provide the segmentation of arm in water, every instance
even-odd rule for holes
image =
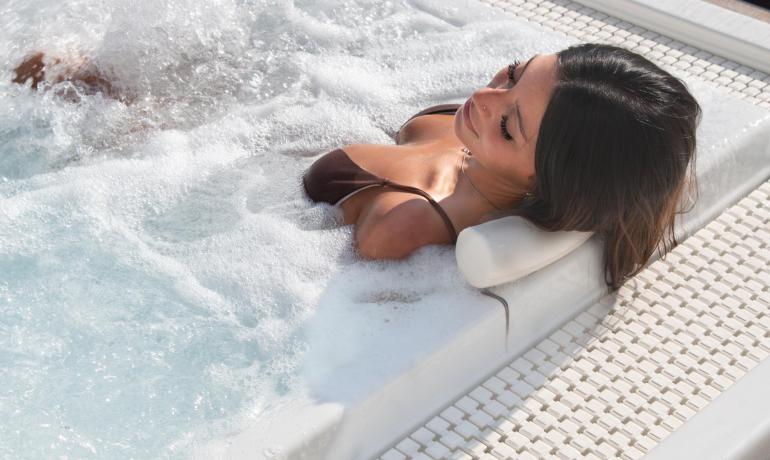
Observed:
[[[26,58],[22,62],[15,70],[15,76],[11,81],[25,86],[30,82],[32,90],[38,90],[41,84],[53,85],[66,81],[71,82],[76,88],[65,89],[59,94],[66,99],[78,101],[78,91],[87,94],[100,93],[107,97],[113,98],[125,103],[130,103],[130,98],[119,92],[108,76],[91,61],[84,57],[69,61],[58,58],[47,58],[44,53],[38,52]]]

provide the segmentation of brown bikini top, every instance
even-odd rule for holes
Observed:
[[[308,196],[314,201],[338,205],[362,190],[374,187],[386,187],[405,192],[417,194],[425,198],[439,214],[446,226],[452,242],[456,243],[457,233],[451,220],[441,206],[426,192],[418,188],[395,183],[366,171],[351,160],[345,151],[341,149],[336,149],[325,154],[315,161],[303,174],[303,185]],[[421,115],[439,114],[454,115],[460,104],[443,104],[430,107],[412,116],[408,121]]]

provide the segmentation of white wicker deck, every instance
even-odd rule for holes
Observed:
[[[485,3],[498,7],[515,16],[554,30],[560,31],[583,42],[608,43],[623,47],[641,54],[665,68],[676,68],[702,80],[711,81],[753,104],[770,109],[770,76],[763,72],[699,49],[689,45],[600,12],[576,2],[565,0],[544,1],[530,0],[479,0]]]
[[[383,460],[415,459],[641,458],[770,356],[770,180],[662,258],[652,264],[619,291],[600,300],[544,340],[432,416],[378,457]],[[483,0],[510,13],[585,41],[612,43],[637,51],[665,67],[676,68],[697,78],[714,82],[759,107],[770,108],[770,77],[764,73],[692,47],[570,1]]]
[[[593,458],[640,458],[770,355],[770,180],[661,259],[652,264],[619,291],[604,298],[449,406],[381,456],[382,460],[410,459]]]

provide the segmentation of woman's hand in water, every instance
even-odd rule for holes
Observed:
[[[79,101],[79,94],[91,94],[100,93],[105,96],[113,98],[125,103],[131,103],[130,98],[118,92],[109,78],[91,60],[82,56],[69,60],[63,60],[59,58],[45,59],[44,52],[37,52],[24,60],[15,70],[16,76],[12,81],[25,86],[30,79],[32,89],[37,90],[40,83],[45,82],[55,84],[67,81],[72,83],[78,90],[72,88],[64,89],[59,95],[68,100],[75,102]]]
[[[22,85],[26,85],[27,81],[32,79],[31,88],[36,90],[39,83],[45,80],[45,64],[43,60],[44,54],[45,53],[39,52],[24,60],[15,70],[16,76],[12,81]],[[60,61],[56,60],[56,64]]]

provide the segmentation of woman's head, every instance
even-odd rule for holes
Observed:
[[[640,272],[662,240],[666,249],[675,244],[674,221],[684,188],[688,183],[697,190],[694,174],[696,131],[701,111],[698,104],[681,81],[639,55],[624,49],[607,45],[585,44],[571,47],[556,54],[553,59],[553,82],[547,80],[547,69],[543,68],[542,80],[529,82],[530,68],[517,84],[522,83],[518,96],[523,104],[528,99],[542,105],[542,94],[548,94],[545,107],[524,115],[524,128],[538,134],[530,163],[534,172],[532,195],[524,198],[512,212],[530,220],[541,228],[552,231],[563,230],[595,231],[605,238],[605,262],[607,283],[618,288],[626,278]],[[507,170],[523,172],[526,163],[522,158],[509,158]],[[529,65],[534,69],[549,56],[538,56]],[[524,94],[525,82],[538,93]],[[509,128],[517,127],[508,119]]]
[[[535,55],[524,63],[516,62],[498,71],[487,86],[476,91],[455,117],[455,132],[460,139],[473,153],[475,159],[487,169],[522,193],[532,189],[535,181],[535,151],[539,136],[539,127],[557,80],[556,69],[557,55]]]

